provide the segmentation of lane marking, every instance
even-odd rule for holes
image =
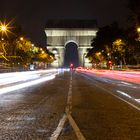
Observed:
[[[68,94],[67,99],[67,105],[65,109],[66,115],[67,113],[71,114],[72,110],[72,75],[71,73],[70,81]]]
[[[67,120],[68,119],[70,124],[72,127],[78,139],[79,140],[86,140],[82,133],[81,132],[79,128],[74,120],[71,115],[72,111],[72,75],[71,73],[70,82],[69,89],[67,99],[67,104],[65,109],[65,113],[59,123],[56,129],[51,136],[50,140],[57,140],[63,128],[65,123]]]
[[[129,98],[133,98],[131,96],[126,93],[122,91],[117,90],[117,92]]]
[[[67,118],[66,114],[64,114],[57,127],[53,134],[51,136],[50,140],[57,140],[62,130],[67,119]]]
[[[72,127],[78,139],[79,140],[86,140],[81,132],[79,128],[74,120],[71,115],[72,111],[72,75],[71,73],[70,83],[68,95],[67,101],[67,105],[65,110],[66,112],[66,114],[70,124]]]
[[[138,110],[139,112],[140,110],[140,108],[133,104],[129,102],[118,96],[114,94],[110,91],[109,91],[106,89],[94,83],[95,86],[109,93],[119,99],[126,103],[132,107]],[[82,76],[90,80],[91,81],[92,81],[94,80],[86,75],[82,74]]]
[[[73,128],[78,139],[79,140],[86,140],[85,137],[84,137],[76,123],[70,114],[67,114],[68,119],[72,127]]]
[[[133,104],[125,100],[118,96],[113,94],[110,92],[108,92],[117,98],[125,102],[126,103],[139,111],[140,111],[140,108]]]
[[[120,93],[125,96],[133,100],[134,101],[138,102],[139,103],[140,103],[140,99],[136,99],[133,97],[124,92],[117,90],[118,93]]]
[[[120,82],[126,85],[131,85],[129,86],[133,85],[131,83],[127,83],[127,82],[122,81]]]
[[[135,102],[136,100],[139,104],[140,103],[140,99],[135,99]]]
[[[50,140],[57,140],[62,130],[67,119],[67,114],[64,114],[60,121],[59,122],[59,123],[56,129],[53,133],[50,138]],[[72,105],[72,100],[71,102],[72,98],[71,96],[72,94],[71,95],[72,89],[72,85],[71,78],[70,76],[70,81],[68,93],[67,101],[67,105],[65,109],[65,111],[70,113],[70,111],[72,108],[71,103]]]
[[[122,81],[121,83],[127,86],[131,86],[131,88],[135,88],[135,89],[140,87],[134,86],[134,84],[129,83]]]

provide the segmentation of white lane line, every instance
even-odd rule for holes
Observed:
[[[95,86],[109,93],[115,97],[121,100],[131,106],[139,111],[140,111],[140,108],[133,104],[129,102],[114,94],[110,91],[106,89],[101,86],[98,85],[94,83]],[[84,77],[90,80],[91,81],[93,81],[93,79],[85,75],[81,75]]]
[[[65,110],[66,110],[66,112],[69,122],[73,129],[78,139],[79,140],[86,140],[78,127],[76,123],[72,117],[71,115],[72,109],[72,76],[71,74],[70,83],[68,95],[67,102],[67,106]]]
[[[71,114],[72,108],[72,75],[71,73],[70,81],[68,94],[67,99],[67,105],[65,109],[66,114],[69,113],[67,114]]]
[[[62,130],[67,119],[67,116],[64,114],[57,127],[57,128],[51,136],[50,140],[57,140]]]
[[[139,104],[140,103],[140,99],[135,99],[135,102],[136,100]]]
[[[117,90],[117,92],[129,98],[130,98],[135,101],[139,103],[140,103],[140,99],[136,99],[133,97],[124,92]]]
[[[57,140],[62,130],[67,119],[67,114],[64,114],[60,121],[59,122],[59,123],[56,129],[53,133],[50,138],[50,140]],[[70,113],[70,111],[72,108],[72,81],[71,83],[72,79],[73,78],[70,78],[70,82],[68,94],[67,101],[66,112]]]
[[[79,140],[86,140],[82,133],[81,132],[79,128],[70,114],[67,114],[68,119],[72,127],[73,128],[78,139]]]
[[[117,92],[129,98],[133,98],[131,96],[126,93],[122,91],[117,90]]]
[[[131,88],[135,88],[135,89],[140,87],[134,86],[134,84],[129,83],[122,81],[121,83],[127,86],[131,86]]]
[[[123,83],[123,84],[131,86],[133,84],[125,82],[122,81],[121,83]]]
[[[140,111],[140,108],[133,104],[125,100],[118,96],[113,94],[110,92],[108,92],[117,98],[125,102],[126,103],[139,111]]]

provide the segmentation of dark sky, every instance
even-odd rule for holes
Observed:
[[[124,25],[124,24],[127,19],[129,12],[128,8],[127,7],[127,0],[0,0],[0,21],[4,16],[8,19],[16,18],[14,19],[19,22],[18,23],[22,25],[24,30],[31,39],[36,43],[45,46],[46,42],[46,40],[44,31],[45,25],[47,19],[96,19],[100,27],[111,23],[114,21],[119,21],[120,25]]]

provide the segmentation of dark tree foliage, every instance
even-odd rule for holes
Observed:
[[[139,64],[139,60],[138,56],[140,56],[140,43],[138,39],[139,36],[137,32],[136,31],[135,27],[129,27],[131,28],[127,28],[123,33],[122,39],[125,41],[126,47],[126,59],[128,64]]]
[[[121,34],[121,29],[119,29],[119,27],[117,23],[115,22],[113,23],[110,25],[104,26],[106,27],[99,28],[99,31],[97,32],[96,39],[95,37],[92,41],[92,44],[90,44],[94,47],[89,51],[88,55],[89,57],[92,53],[104,50],[107,45],[111,50],[112,46],[113,40],[114,42],[116,38],[120,38],[120,37],[122,33]]]
[[[140,25],[140,0],[129,0],[129,5],[128,6],[133,13],[134,13],[133,18],[135,20],[135,24],[138,25]]]
[[[123,61],[124,64],[139,64],[140,62],[140,46],[139,35],[136,31],[135,27],[131,27],[124,30],[125,29],[120,29],[116,23],[98,29],[100,30],[97,33],[97,37],[92,40],[92,44],[93,48],[88,52],[87,57],[93,58],[92,59],[92,61],[96,62],[96,53],[100,52],[106,61],[111,60],[116,64],[117,64],[121,61]],[[120,39],[120,40],[122,43],[119,45],[114,45],[115,42]]]

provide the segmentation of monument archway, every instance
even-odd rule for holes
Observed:
[[[78,44],[77,43],[72,41],[68,41],[65,45],[65,49],[64,60],[64,67],[68,67],[72,64],[75,66],[73,67],[78,67],[79,65],[79,59],[78,48]]]
[[[56,60],[51,64],[53,68],[54,67],[63,67],[64,65],[65,47],[69,42],[73,42],[74,43],[78,46],[79,64],[81,66],[83,66],[90,67],[91,65],[85,57],[89,48],[93,48],[91,46],[91,41],[96,35],[97,29],[97,25],[95,20],[55,20],[49,20],[46,25],[45,32],[47,39],[47,49],[53,53],[55,54],[55,56]]]

